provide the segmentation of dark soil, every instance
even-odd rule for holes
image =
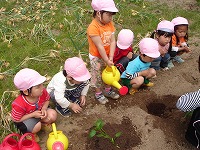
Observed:
[[[112,137],[115,137],[115,134],[119,132],[121,132],[122,133],[120,137],[116,138],[114,145],[109,139],[108,139],[101,137],[96,137],[98,136],[93,137],[93,139],[88,138],[86,149],[95,150],[106,150],[104,149],[113,150],[127,150],[131,149],[136,146],[140,144],[141,142],[140,136],[138,134],[135,129],[136,129],[136,126],[133,125],[131,120],[127,117],[123,116],[123,120],[122,120],[121,124],[112,124],[108,123],[103,126],[104,131],[106,131],[106,133]]]

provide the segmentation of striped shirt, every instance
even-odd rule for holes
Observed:
[[[197,108],[200,107],[200,90],[197,91],[188,93],[187,93],[181,96],[178,100],[176,104],[176,107],[182,111],[186,112],[187,111],[192,111]]]

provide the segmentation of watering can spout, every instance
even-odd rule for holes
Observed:
[[[122,95],[126,95],[128,92],[128,88],[125,86],[121,86],[118,81],[120,80],[120,73],[116,67],[115,66],[111,66],[111,67],[108,66],[103,70],[102,75],[102,79],[105,84],[110,85],[115,87],[120,91],[118,92]]]

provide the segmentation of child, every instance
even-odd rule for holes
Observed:
[[[140,55],[135,58],[134,60],[130,61],[125,71],[122,73],[121,78],[123,84],[129,88],[129,92],[130,94],[134,94],[141,85],[144,84],[147,86],[153,86],[153,83],[149,82],[149,78],[155,77],[156,73],[155,69],[151,68],[150,67],[152,61],[156,58],[160,56],[159,48],[158,43],[159,42],[154,39],[150,38],[144,38],[139,42]]]
[[[36,71],[32,69],[26,68],[21,70],[16,74],[14,78],[14,82],[15,86],[19,89],[21,94],[12,102],[12,109],[11,113],[12,119],[17,127],[22,133],[31,132],[35,134],[41,130],[42,124],[47,125],[52,123],[56,120],[57,116],[57,114],[55,110],[48,108],[49,103],[49,99],[50,97],[43,85],[43,83],[46,79],[46,77],[42,76]],[[39,140],[37,136],[36,135],[36,139]]]
[[[200,91],[199,89],[198,91],[187,93],[181,96],[178,100],[176,104],[176,107],[180,110],[186,112],[192,111],[192,116],[189,123],[188,128],[186,132],[185,137],[188,141],[189,142],[198,149],[200,149],[199,141],[200,139],[200,100]],[[200,73],[200,54],[199,56],[198,67]]]
[[[118,10],[115,6],[114,1],[112,0],[92,0],[92,1],[91,5],[94,10],[93,16],[94,18],[89,26],[87,30],[87,34],[89,46],[89,55],[91,66],[91,71],[92,75],[91,82],[91,86],[95,88],[95,98],[102,104],[108,103],[108,99],[105,97],[109,97],[113,99],[118,99],[119,95],[115,93],[109,85],[106,85],[104,95],[102,92],[101,87],[102,83],[101,76],[102,70],[105,66],[105,64],[109,66],[110,66],[114,65],[113,60],[114,53],[116,45],[115,37],[114,32],[115,32],[115,28],[112,21],[112,18]]]
[[[179,110],[186,112],[187,111],[193,111],[191,119],[189,123],[188,128],[186,132],[185,137],[188,141],[189,142],[193,145],[198,149],[200,148],[199,144],[200,136],[200,101],[199,103],[200,95],[200,90],[197,90],[199,91],[188,93],[187,93],[181,96],[178,100],[176,106]]]
[[[182,17],[176,17],[171,21],[174,25],[174,35],[172,37],[172,48],[170,52],[169,50],[169,53],[172,59],[179,63],[183,63],[185,61],[179,56],[182,55],[183,53],[187,53],[191,51],[187,43],[188,39],[188,23],[187,19],[186,19]],[[168,66],[170,68],[174,67],[174,66],[171,60]]]
[[[89,73],[83,60],[77,57],[71,57],[73,58],[68,58],[65,62],[63,71],[61,71],[54,75],[47,87],[47,91],[48,91],[50,95],[52,100],[56,103],[56,111],[62,115],[64,117],[71,115],[71,110],[75,113],[79,113],[83,110],[82,109],[81,107],[85,105],[86,100],[86,96],[89,88],[89,80],[91,77],[90,73]]]
[[[153,38],[157,40],[159,44],[159,51],[161,55],[157,58],[151,63],[151,67],[155,69],[156,70],[160,70],[161,67],[164,71],[169,69],[168,67],[168,63],[170,59],[170,54],[169,56],[168,50],[171,48],[170,45],[171,38],[173,34],[174,30],[174,24],[169,21],[165,20],[163,20],[158,24],[157,29],[152,35],[151,38]]]
[[[132,31],[128,29],[123,29],[119,32],[118,36],[116,49],[114,55],[113,61],[115,65],[118,69],[120,72],[121,73],[125,70],[128,64],[128,62],[132,60],[137,57],[137,56],[133,54],[133,50],[132,45],[134,37],[134,35]]]

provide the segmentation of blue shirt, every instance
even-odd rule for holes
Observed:
[[[146,70],[150,68],[151,62],[146,62],[142,61],[140,56],[137,56],[135,59],[129,62],[127,68],[126,66],[126,70],[122,73],[121,78],[134,79],[132,78],[138,77],[138,73],[144,70]]]

